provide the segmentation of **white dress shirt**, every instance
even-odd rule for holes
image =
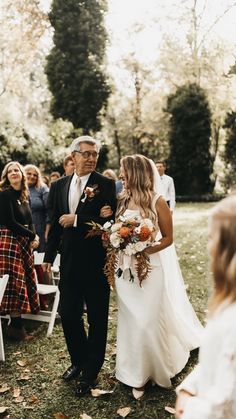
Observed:
[[[230,303],[225,302],[218,309],[212,318],[210,318],[204,332],[203,341],[200,348],[199,359],[199,364],[176,389],[177,395],[182,388],[195,396],[188,399],[184,409],[184,413],[180,419],[236,419],[236,320],[236,303]]]
[[[72,179],[70,184],[68,200],[69,202],[69,207],[70,213],[75,213],[73,212],[72,211],[72,203],[73,199],[72,198],[74,193],[78,194],[77,185],[77,179],[79,178],[75,171]],[[83,176],[80,176],[80,193],[81,191],[80,199],[81,197],[84,189],[89,178],[91,173],[88,174]],[[77,225],[77,215],[75,215],[75,220],[73,226],[76,227]]]
[[[164,173],[161,177],[163,188],[163,196],[167,202],[169,200],[170,208],[173,211],[175,207],[175,190],[173,178],[165,174]]]

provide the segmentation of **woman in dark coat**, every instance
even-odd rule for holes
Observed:
[[[22,323],[21,314],[30,313],[37,313],[39,310],[39,302],[33,260],[33,255],[32,250],[37,247],[39,243],[39,239],[34,230],[29,202],[29,193],[26,180],[26,176],[23,167],[17,162],[9,162],[4,168],[2,173],[0,185],[0,275],[9,274],[9,279],[0,309],[0,315],[10,314],[11,322],[8,328],[8,336],[17,340],[23,340],[28,338]]]

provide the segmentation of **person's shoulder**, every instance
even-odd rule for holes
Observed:
[[[70,176],[64,176],[52,182],[50,186],[50,189],[57,189],[55,188],[60,187],[66,184],[71,179],[73,175],[68,175]]]
[[[232,319],[236,324],[236,302],[235,302],[228,305],[223,309],[221,313],[221,317],[223,320],[224,321]]]
[[[232,336],[232,334],[235,338],[235,345],[236,343],[236,330],[235,326],[236,322],[236,302],[232,303],[227,303],[227,301],[221,304],[213,316],[212,320],[212,324],[214,324],[217,328],[222,328],[224,331],[225,336]]]
[[[162,175],[167,179],[171,181],[173,181],[173,178],[170,176],[166,174]]]
[[[0,195],[2,198],[6,197],[8,198],[12,196],[11,190],[9,189],[4,189],[6,190],[2,190],[0,191]]]
[[[39,189],[41,190],[39,191],[42,191],[44,193],[49,191],[49,187],[45,184],[42,184]]]

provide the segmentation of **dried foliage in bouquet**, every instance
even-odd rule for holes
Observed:
[[[121,216],[116,222],[106,222],[103,226],[95,222],[87,223],[91,227],[86,237],[102,236],[103,244],[107,251],[106,260],[104,268],[104,272],[107,277],[110,286],[114,287],[115,280],[115,276],[119,277],[123,275],[123,270],[118,267],[120,258],[124,256],[134,257],[135,261],[135,270],[141,287],[142,281],[146,279],[151,269],[148,254],[145,253],[145,249],[152,244],[153,240],[154,225],[150,219],[138,217],[127,219]],[[130,263],[129,272],[131,281],[135,280]]]

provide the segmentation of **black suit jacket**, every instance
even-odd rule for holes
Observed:
[[[105,258],[105,251],[102,245],[101,237],[85,238],[87,233],[90,228],[86,223],[92,221],[104,224],[108,219],[100,218],[100,210],[105,205],[110,205],[113,211],[113,219],[116,208],[116,194],[114,181],[96,172],[92,172],[87,182],[86,186],[93,186],[95,191],[95,195],[92,199],[87,197],[83,203],[85,195],[83,192],[76,211],[77,217],[77,226],[69,228],[62,228],[58,221],[62,214],[69,214],[69,206],[68,201],[69,189],[72,176],[61,177],[58,181],[52,183],[49,194],[48,201],[48,205],[51,227],[49,233],[44,260],[44,262],[48,262],[53,263],[56,254],[60,249],[61,257],[61,280],[72,277],[76,277],[90,274],[92,276],[102,270]]]

